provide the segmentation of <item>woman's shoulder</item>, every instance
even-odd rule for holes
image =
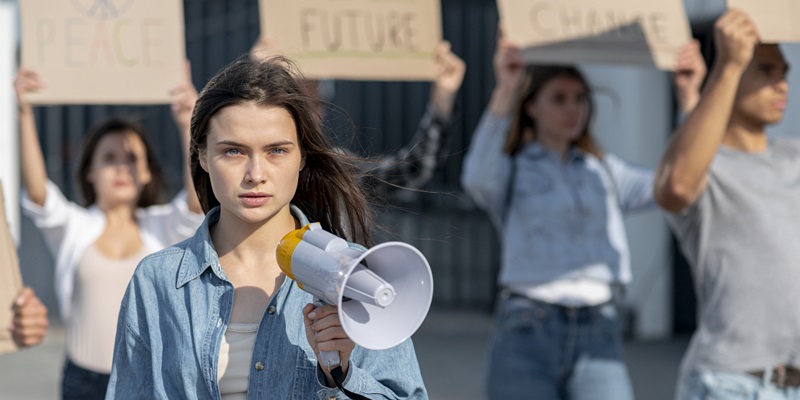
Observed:
[[[145,256],[140,262],[134,274],[134,279],[138,280],[142,279],[156,281],[163,281],[168,276],[176,276],[181,265],[190,246],[191,238],[184,241]]]

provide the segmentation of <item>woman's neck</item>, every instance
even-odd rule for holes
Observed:
[[[729,124],[722,142],[725,146],[739,151],[748,152],[761,152],[767,149],[767,136],[765,130],[765,126],[762,124],[748,123],[748,121],[733,118]]]
[[[136,223],[136,218],[135,213],[136,209],[135,205],[125,204],[109,205],[98,201],[98,208],[102,211],[106,218],[108,225],[115,225],[126,224],[132,222]]]
[[[570,148],[570,143],[567,141],[555,139],[549,137],[545,135],[539,135],[536,139],[540,145],[549,151],[557,154],[561,156],[562,158],[565,157],[567,153]]]
[[[211,238],[219,257],[231,258],[239,261],[240,265],[257,264],[264,262],[265,254],[272,254],[274,260],[274,254],[281,239],[289,232],[297,228],[295,218],[291,215],[290,206],[286,206],[268,220],[258,223],[248,223],[222,209],[219,221],[211,229]]]

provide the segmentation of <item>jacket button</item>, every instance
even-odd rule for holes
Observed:
[[[267,310],[268,314],[273,315],[271,314],[275,314],[276,310],[276,307],[274,306],[269,306]]]
[[[255,363],[255,369],[259,371],[260,371],[264,370],[265,366],[264,363],[259,361]]]

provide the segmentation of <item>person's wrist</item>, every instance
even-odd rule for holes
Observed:
[[[712,71],[713,80],[720,81],[729,81],[738,85],[738,83],[744,73],[746,67],[734,62],[727,62],[721,61],[715,65]]]
[[[497,116],[504,117],[508,115],[512,107],[513,101],[514,101],[515,91],[508,87],[496,87],[492,94],[489,107],[489,112]]]
[[[18,106],[19,114],[22,115],[29,115],[33,113],[33,108],[31,104],[27,103],[19,103]]]
[[[454,93],[450,93],[443,90],[439,90],[437,89],[434,93],[432,98],[433,108],[434,113],[440,118],[447,119],[451,116],[455,101],[455,97]]]
[[[679,108],[682,112],[687,113],[694,109],[699,102],[700,96],[699,92],[695,93],[685,93],[677,95]]]
[[[720,57],[719,61],[716,66],[718,70],[728,73],[734,73],[739,74],[743,73],[749,64],[749,60],[739,60],[726,56],[722,56],[724,57]]]
[[[498,93],[496,94],[504,95],[513,96],[516,90],[517,84],[504,80],[499,79],[493,93]]]

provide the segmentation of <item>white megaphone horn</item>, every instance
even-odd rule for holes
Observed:
[[[278,263],[283,272],[297,283],[299,287],[324,303],[337,306],[341,324],[350,339],[361,347],[374,350],[382,350],[396,346],[411,336],[419,327],[427,315],[432,300],[433,290],[432,274],[426,258],[413,246],[400,242],[388,242],[377,245],[367,250],[352,247],[344,240],[322,229],[318,222],[288,233],[280,242],[277,252]],[[323,352],[320,356],[322,365],[332,366],[340,364],[338,352]]]

